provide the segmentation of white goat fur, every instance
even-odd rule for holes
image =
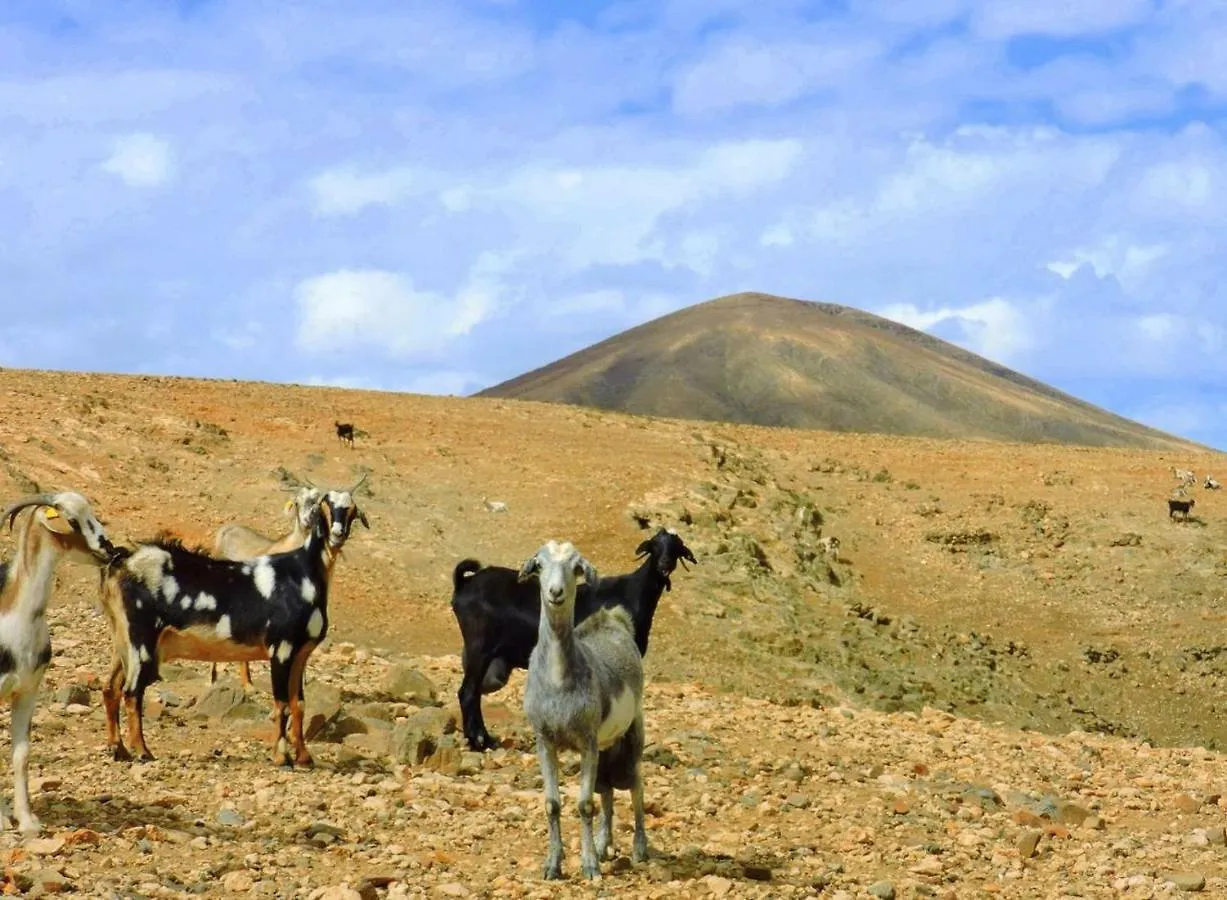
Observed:
[[[107,560],[111,545],[85,497],[72,491],[29,497],[10,507],[3,515],[15,529],[16,553],[10,561],[0,565],[0,698],[8,699],[12,704],[11,726],[14,791],[13,813],[21,833],[39,832],[41,824],[30,808],[28,785],[28,766],[31,724],[39,692],[52,654],[46,611],[54,585],[56,568],[62,559],[99,565]]]

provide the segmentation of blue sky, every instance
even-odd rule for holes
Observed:
[[[853,305],[905,321],[1125,415],[1227,448],[1227,65],[1227,6],[1220,0],[846,0],[828,3],[717,0],[348,2],[8,0],[0,19],[0,365],[249,378],[467,394],[678,307],[743,289]]]

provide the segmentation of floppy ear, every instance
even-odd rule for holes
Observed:
[[[60,535],[71,535],[74,531],[73,524],[53,506],[44,506],[39,510],[41,524],[49,530]]]
[[[535,555],[524,562],[519,571],[517,580],[520,582],[526,581],[534,575],[538,573],[540,569],[540,563]]]
[[[690,549],[683,544],[682,547],[681,558],[682,558],[694,564],[697,564],[697,560]]]
[[[652,539],[646,539],[637,548],[635,552],[636,558],[651,554],[653,546]]]
[[[369,522],[364,512],[359,509],[356,512],[356,517],[362,524],[365,527],[369,530],[370,527]]]
[[[576,567],[577,571],[576,574],[583,574],[586,582],[591,589],[595,590],[599,583],[599,577],[595,568],[586,558],[581,556],[578,560]]]

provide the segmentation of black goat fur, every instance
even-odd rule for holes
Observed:
[[[481,709],[481,695],[497,691],[505,686],[513,669],[526,669],[538,636],[541,602],[539,585],[535,576],[519,582],[517,569],[499,566],[485,566],[471,558],[454,566],[452,608],[462,634],[464,676],[458,695],[465,737],[471,749],[480,751],[498,746],[498,741],[487,731]],[[647,557],[635,572],[601,578],[595,592],[586,584],[578,585],[575,607],[576,625],[600,608],[620,605],[626,608],[634,621],[635,641],[641,655],[646,655],[653,618],[662,592],[671,590],[671,576],[680,561],[698,562],[677,534],[663,528],[636,548],[636,557]]]

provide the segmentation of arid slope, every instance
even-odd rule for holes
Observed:
[[[228,519],[281,529],[280,469],[323,483],[348,484],[369,470],[360,498],[373,528],[356,532],[335,575],[330,636],[309,664],[307,694],[317,771],[285,773],[271,767],[267,667],[253,665],[257,694],[243,703],[226,682],[209,690],[205,664],[168,665],[152,693],[147,737],[159,761],[142,766],[107,761],[97,682],[109,659],[93,571],[64,566],[50,614],[56,652],[33,733],[34,806],[49,835],[36,843],[0,834],[6,894],[71,885],[89,896],[454,897],[592,896],[586,884],[541,885],[545,835],[536,762],[521,710],[523,675],[486,700],[487,720],[507,746],[483,757],[461,753],[453,731],[460,639],[448,606],[451,566],[464,555],[515,565],[548,537],[572,538],[605,574],[630,569],[643,520],[676,526],[700,559],[662,600],[647,661],[648,826],[654,854],[648,866],[605,865],[608,890],[645,896],[860,897],[873,885],[877,896],[1161,896],[1175,884],[1224,891],[1221,694],[1227,679],[1222,603],[1227,501],[1203,489],[1188,524],[1167,519],[1172,465],[1224,475],[1224,455],[883,437],[659,420],[544,403],[448,399],[245,383],[7,371],[0,371],[0,496],[71,486],[87,494],[117,541],[172,528],[197,541]],[[565,775],[566,870],[575,874],[574,766]],[[333,419],[353,420],[363,433],[351,451],[334,438]],[[841,537],[838,560],[816,555],[820,536]],[[618,797],[618,847],[627,849],[627,803]],[[487,513],[481,496],[506,501],[506,513]]]
[[[1103,410],[927,334],[870,314],[841,306],[751,293],[732,295],[693,306],[626,331],[562,359],[482,391],[478,396],[560,402],[639,414],[850,432],[1125,447],[1188,448],[1190,443]]]

